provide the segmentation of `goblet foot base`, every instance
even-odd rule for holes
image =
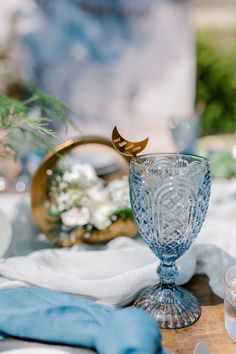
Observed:
[[[152,287],[145,288],[141,293],[137,299],[134,304],[135,307],[141,308],[149,312],[159,323],[161,328],[166,329],[176,329],[186,327],[193,324],[196,320],[197,321],[201,314],[201,310],[198,304],[197,300],[193,294],[187,290],[179,286],[167,287],[158,284]]]

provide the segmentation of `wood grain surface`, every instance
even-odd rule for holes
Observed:
[[[222,300],[212,292],[208,284],[208,278],[204,275],[195,275],[186,287],[193,292],[198,299],[200,304],[201,304],[202,314],[199,320],[191,326],[184,329],[174,330],[162,330],[163,344],[172,354],[192,354],[195,346],[200,341],[208,342],[209,349],[211,354],[236,354],[236,343],[233,342],[226,332],[224,325],[224,306]]]
[[[218,305],[210,306],[202,306],[202,314],[200,318],[196,323],[189,327],[184,329],[176,330],[162,330],[163,340],[163,345],[167,348],[174,354],[192,354],[195,346],[199,341],[203,341],[208,343],[209,349],[211,354],[236,354],[236,345],[227,334],[227,333],[224,327],[224,307],[222,303]]]

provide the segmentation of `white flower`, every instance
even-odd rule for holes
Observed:
[[[97,185],[90,188],[86,191],[86,193],[89,199],[93,202],[97,204],[98,203],[104,203],[104,201],[108,201],[109,197],[108,191],[102,186]]]
[[[71,227],[79,226],[83,226],[89,223],[90,215],[88,208],[84,207],[79,208],[73,207],[73,208],[61,214],[61,219],[64,225]]]
[[[117,208],[117,209],[126,208],[130,208],[129,188],[128,179],[127,177],[123,177],[122,179],[118,180],[114,180],[109,183],[107,187],[110,197],[112,202],[116,204]]]
[[[68,170],[64,173],[63,177],[63,181],[73,184],[76,183],[80,188],[85,189],[90,187],[98,182],[98,178],[95,170],[91,165],[87,164],[75,164]]]
[[[61,191],[65,190],[68,186],[67,182],[63,181],[62,181],[60,182],[59,182],[58,186],[58,190]]]
[[[59,212],[63,211],[63,210],[71,208],[73,205],[73,203],[68,193],[60,193],[57,197],[56,201],[57,207]]]
[[[98,229],[102,230],[106,228],[112,224],[110,223],[112,223],[110,218],[111,214],[115,211],[114,206],[111,202],[108,192],[102,185],[97,185],[87,190],[87,198],[85,204],[88,209],[89,209],[91,217],[90,222]]]
[[[114,206],[111,204],[105,204],[95,209],[92,216],[91,222],[97,229],[102,230],[106,229],[107,227],[111,225],[112,222],[110,218],[111,214],[115,211]]]

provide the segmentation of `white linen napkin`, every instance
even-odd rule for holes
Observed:
[[[140,290],[146,286],[153,285],[159,281],[156,272],[158,263],[157,259],[147,246],[140,241],[129,239],[125,237],[121,237],[112,241],[102,250],[84,250],[77,246],[70,249],[51,249],[34,252],[27,256],[9,258],[0,260],[0,274],[4,277],[0,281],[0,288],[34,285],[87,297],[99,302],[107,304],[111,306],[123,306],[129,304],[135,297]],[[178,283],[184,283],[188,281],[194,273],[195,269],[195,257],[192,257],[191,251],[178,260],[179,275],[177,279]]]

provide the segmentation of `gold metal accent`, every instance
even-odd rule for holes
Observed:
[[[102,137],[92,136],[85,136],[80,138],[69,140],[55,147],[53,151],[47,154],[44,158],[33,176],[31,188],[31,202],[32,214],[35,221],[40,230],[55,244],[59,246],[71,246],[76,243],[80,242],[91,243],[99,243],[106,242],[118,236],[123,235],[131,237],[135,237],[137,233],[137,228],[135,222],[131,220],[124,221],[120,219],[114,222],[105,230],[95,230],[90,232],[90,237],[87,236],[88,230],[78,230],[74,236],[74,238],[62,240],[54,236],[54,232],[55,228],[59,221],[58,217],[49,216],[46,206],[46,202],[48,201],[48,180],[51,172],[59,160],[61,158],[68,153],[70,153],[74,148],[82,146],[86,144],[97,144],[105,146],[115,151],[110,140]],[[128,172],[129,166],[128,158],[123,158],[122,161],[124,164],[123,169],[120,173],[123,175]],[[117,155],[120,160],[120,155]],[[119,174],[115,177],[121,176]]]
[[[137,142],[131,142],[123,138],[118,131],[117,127],[115,126],[112,133],[112,142],[115,149],[123,155],[126,156],[132,157],[136,157],[136,155],[144,150],[147,145],[149,138],[144,139],[143,141]]]

